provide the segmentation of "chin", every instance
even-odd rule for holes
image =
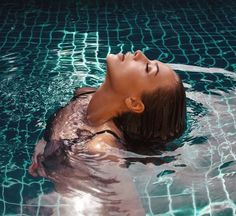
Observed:
[[[109,54],[106,59],[107,65],[107,73],[111,74],[113,72],[117,65],[117,56],[113,54]]]
[[[117,56],[114,54],[108,54],[106,58],[106,60],[107,62],[115,58]]]

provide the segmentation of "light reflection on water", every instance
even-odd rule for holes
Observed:
[[[83,206],[90,204],[91,215],[97,211],[104,211],[104,200],[106,196],[106,202],[113,202],[117,206],[125,206],[123,201],[120,205],[116,202],[123,200],[130,201],[130,197],[122,191],[127,190],[127,185],[122,178],[128,173],[147,212],[152,213],[156,211],[165,212],[165,208],[174,209],[184,209],[183,202],[186,208],[192,207],[196,213],[195,205],[206,206],[200,211],[207,213],[211,209],[225,208],[226,206],[235,207],[232,196],[228,191],[233,191],[233,184],[235,177],[235,119],[236,110],[235,101],[235,74],[219,68],[206,68],[174,64],[170,64],[182,78],[187,92],[188,118],[188,129],[181,138],[167,145],[165,149],[158,149],[158,147],[143,147],[126,151],[122,150],[114,150],[112,155],[107,155],[100,158],[84,156],[74,160],[75,167],[64,174],[59,178],[53,179],[57,192],[53,191],[38,198],[27,201],[26,205],[36,206],[39,201],[43,207],[39,211],[57,211],[57,204],[61,206],[60,210],[72,215],[84,211]],[[1,84],[1,88],[6,90],[1,97],[8,107],[7,98],[14,98],[15,111],[10,114],[12,119],[18,119],[19,113],[28,113],[21,115],[22,119],[27,116],[33,120],[35,112],[38,116],[37,122],[33,127],[38,131],[44,131],[46,116],[42,117],[42,110],[52,110],[56,107],[66,104],[71,96],[72,88],[77,82],[84,83],[89,76],[95,80],[97,87],[104,79],[96,74],[84,72],[74,72],[57,76],[40,77],[40,74],[32,74],[29,79],[17,73],[17,66],[15,71],[8,70],[8,77],[3,74]],[[111,188],[107,185],[107,180],[116,178],[121,182],[120,194],[116,194],[115,203],[108,194],[115,190],[116,181],[110,182]],[[18,54],[13,53],[2,58],[1,61],[13,61],[18,58]],[[110,157],[117,158],[115,163],[110,163],[103,158]],[[48,87],[42,85],[46,78],[50,80]],[[104,173],[104,169],[107,165],[111,167],[110,172]],[[66,61],[59,59],[65,63],[57,67],[67,67]],[[10,79],[11,74],[18,80],[14,82]],[[29,146],[25,150],[30,159]],[[99,68],[105,68],[104,64],[100,64]],[[38,75],[41,80],[34,81]],[[35,211],[28,206],[29,211]],[[38,66],[34,65],[36,71]],[[118,176],[123,176],[120,180]],[[45,207],[50,204],[50,208]],[[119,151],[119,154],[113,153]]]
[[[55,172],[51,178],[55,185],[56,190],[35,199],[29,200],[27,205],[36,206],[40,199],[42,207],[39,211],[46,215],[48,211],[56,213],[58,209],[66,215],[70,215],[90,213],[94,215],[113,211],[118,212],[125,211],[133,206],[139,205],[133,193],[135,186],[146,212],[152,214],[156,211],[174,213],[179,209],[186,210],[190,208],[192,212],[201,215],[227,208],[235,208],[234,199],[234,193],[229,194],[229,191],[234,191],[234,185],[236,164],[235,145],[235,107],[235,75],[228,71],[217,69],[209,69],[191,66],[192,71],[185,71],[184,65],[172,65],[173,68],[178,68],[178,74],[182,77],[187,93],[188,117],[188,127],[185,133],[181,138],[170,143],[163,149],[153,146],[144,146],[139,148],[126,150],[118,149],[112,149],[106,154],[89,155],[81,149],[79,155],[71,157],[72,167],[65,167]],[[221,88],[223,83],[227,83],[227,87]],[[27,211],[35,211],[28,206]],[[199,211],[196,206],[203,206]]]
[[[96,211],[105,211],[104,205],[112,201],[115,206],[132,209],[131,204],[138,204],[135,200],[127,201],[134,196],[131,192],[136,190],[148,215],[232,215],[236,214],[235,169],[236,136],[235,55],[235,11],[235,1],[228,0],[202,1],[198,0],[188,1],[177,0],[169,1],[164,0],[152,1],[102,1],[98,0],[62,1],[13,1],[1,0],[0,7],[0,146],[1,153],[0,164],[0,215],[81,215],[86,205],[86,213],[96,216]],[[105,56],[110,53],[133,51],[138,49],[144,51],[150,59],[157,58],[161,61],[170,63],[182,78],[187,91],[188,119],[188,128],[182,138],[170,143],[163,149],[152,147],[138,147],[127,150],[115,149],[107,155],[89,155],[82,151],[79,158],[74,158],[74,167],[67,168],[56,174],[61,177],[52,181],[42,178],[32,178],[27,172],[35,145],[42,136],[48,118],[58,107],[63,106],[71,99],[75,87],[89,86],[98,87],[103,81],[106,69]],[[116,178],[128,183],[118,185],[112,181],[108,184],[106,180]],[[106,195],[113,191],[119,191],[118,195]],[[117,163],[106,160],[110,155]],[[129,202],[116,203],[118,199]],[[197,67],[192,65],[205,66],[210,68]]]

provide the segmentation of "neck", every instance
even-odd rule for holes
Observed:
[[[95,126],[100,125],[110,120],[119,114],[122,109],[121,101],[119,97],[112,91],[110,87],[104,84],[103,85],[99,87],[95,94],[92,97],[89,103],[87,110],[87,119],[90,124]]]

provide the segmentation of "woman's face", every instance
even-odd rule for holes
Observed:
[[[107,57],[107,72],[106,81],[109,81],[113,90],[122,95],[127,96],[140,96],[144,93],[152,92],[159,87],[170,87],[175,85],[177,81],[177,77],[174,71],[170,67],[163,63],[159,61],[155,60],[149,60],[142,52],[138,50],[133,54],[129,52],[125,54],[120,53],[115,55],[116,54],[109,54]]]

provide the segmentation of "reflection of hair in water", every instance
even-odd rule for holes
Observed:
[[[129,112],[121,115],[113,119],[118,128],[120,128],[124,134],[126,140],[131,143],[138,144],[138,143],[142,144],[146,142],[153,143],[165,143],[174,139],[182,135],[185,129],[186,111],[185,90],[182,81],[178,76],[178,81],[175,88],[159,88],[151,93],[142,95],[142,100],[145,106],[145,109],[143,113],[139,114]]]

